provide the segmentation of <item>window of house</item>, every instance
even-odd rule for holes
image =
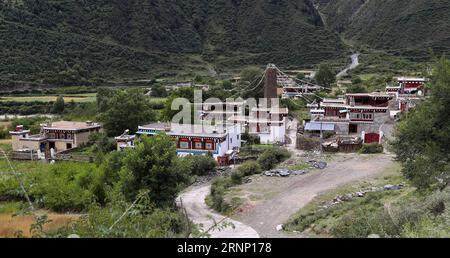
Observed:
[[[213,143],[206,143],[205,145],[205,149],[209,150],[213,150]]]
[[[179,145],[181,149],[189,149],[189,142],[184,141],[180,141]]]
[[[72,149],[72,144],[68,143],[66,146],[66,149],[69,149],[67,150]]]
[[[196,149],[202,149],[203,147],[203,146],[202,142],[195,142],[195,146],[194,144],[195,148]]]

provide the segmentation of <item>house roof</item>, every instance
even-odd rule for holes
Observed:
[[[88,129],[99,128],[102,126],[101,125],[97,123],[87,122],[83,122],[65,121],[60,121],[56,122],[52,122],[51,124],[43,126],[43,129],[47,129],[66,130],[83,130]]]
[[[333,124],[328,123],[310,122],[312,123],[307,123],[305,127],[305,131],[334,131],[335,129],[335,125]]]

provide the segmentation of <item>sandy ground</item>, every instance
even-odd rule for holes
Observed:
[[[316,170],[304,176],[295,176],[287,178],[272,178],[260,177],[248,184],[240,186],[240,193],[248,195],[253,192],[256,200],[244,206],[241,213],[236,216],[237,219],[250,226],[256,230],[261,237],[303,237],[301,234],[295,235],[276,230],[276,227],[286,222],[291,216],[308,203],[316,196],[322,192],[333,189],[348,183],[361,180],[375,176],[383,172],[393,163],[391,155],[379,155],[371,156],[351,154],[339,154],[329,165],[325,170]],[[257,194],[262,192],[266,194],[259,199]]]
[[[258,233],[250,227],[242,223],[225,217],[215,212],[208,208],[204,200],[210,191],[210,185],[206,185],[202,186],[196,186],[188,189],[179,196],[178,203],[181,202],[191,220],[197,224],[203,224],[202,229],[206,231],[213,228],[209,233],[211,238],[259,238]],[[221,225],[230,223],[235,227],[229,226],[219,231],[219,227],[213,227],[217,223]]]

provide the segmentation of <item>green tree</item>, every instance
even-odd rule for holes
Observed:
[[[223,90],[224,89],[228,90],[232,89],[233,85],[232,85],[231,81],[227,80],[224,80],[222,83]]]
[[[216,162],[212,156],[206,155],[208,156],[190,156],[185,159],[189,162],[192,169],[191,172],[193,175],[204,176],[202,175],[207,175],[214,171],[216,167],[217,163]]]
[[[167,91],[165,87],[163,85],[159,84],[155,84],[151,89],[151,96],[156,97],[167,97]]]
[[[443,188],[450,183],[450,119],[448,112],[450,108],[450,60],[442,58],[435,67],[433,73],[432,80],[429,86],[431,93],[429,98],[401,118],[400,122],[397,126],[396,138],[393,143],[394,149],[398,158],[403,164],[403,173],[414,185],[421,189],[438,187]]]
[[[99,112],[106,112],[109,106],[109,99],[114,96],[117,90],[115,90],[107,88],[99,88],[97,91],[96,100]]]
[[[153,121],[155,117],[154,113],[150,106],[148,98],[144,95],[142,91],[135,89],[131,90],[119,90],[114,92],[113,96],[109,98],[107,102],[103,104],[104,106],[98,108],[106,111],[100,112],[99,118],[103,123],[105,129],[106,129],[108,136],[116,136],[122,134],[128,128],[132,133],[137,131],[139,125],[148,122]]]
[[[321,64],[319,67],[319,69],[315,77],[316,82],[320,85],[328,88],[332,86],[330,85],[336,81],[336,75],[332,70],[332,69],[329,65],[325,64]]]
[[[296,78],[300,80],[304,80],[305,78],[305,74],[301,73],[298,73],[296,76]]]
[[[121,174],[121,187],[123,193],[129,201],[134,200],[140,191],[144,190],[148,191],[148,198],[158,207],[168,207],[172,206],[177,195],[182,186],[188,181],[190,168],[188,163],[177,157],[176,148],[173,140],[168,136],[164,134],[151,137],[142,137],[134,150],[127,152],[124,158]]]
[[[263,70],[258,67],[249,67],[244,69],[243,69],[241,73],[241,80],[239,86],[241,90],[243,99],[244,98],[252,97],[257,98],[262,98],[263,96],[263,85],[259,85],[259,87],[257,87],[261,77],[263,73]]]
[[[288,150],[276,147],[275,147],[265,151],[257,160],[263,170],[268,170],[272,169],[279,163],[289,158],[291,154],[290,154]]]
[[[65,106],[65,102],[63,97],[62,96],[58,96],[52,108],[52,113],[57,114],[61,114],[64,110]]]

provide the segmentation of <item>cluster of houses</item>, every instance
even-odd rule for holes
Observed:
[[[176,149],[179,156],[194,155],[212,155],[221,166],[230,164],[244,141],[242,137],[244,132],[258,137],[262,144],[285,144],[289,109],[277,105],[251,106],[245,101],[235,101],[233,102],[202,103],[197,113],[201,123],[197,124],[163,123],[159,122],[140,126],[136,134],[130,135],[128,129],[121,135],[115,138],[118,151],[134,147],[139,137],[146,136],[152,137],[160,133],[164,133],[173,138],[176,143]],[[327,132],[342,136],[356,136],[366,143],[381,143],[384,134],[383,125],[392,121],[398,113],[405,112],[414,107],[425,95],[425,78],[414,78],[398,77],[396,85],[387,87],[385,92],[346,94],[343,98],[331,99],[324,99],[319,103],[309,105],[311,120],[304,124],[304,133],[311,135],[322,135]],[[40,133],[35,135],[30,134],[30,130],[25,130],[22,126],[18,126],[11,132],[13,152],[30,153],[40,159],[53,159],[56,154],[84,146],[88,143],[90,134],[102,132],[102,125],[92,122],[75,122],[61,121],[41,125]],[[265,89],[266,98],[279,98],[279,78],[270,75],[266,78]]]
[[[323,99],[320,103],[307,105],[310,109],[311,122],[306,123],[304,130],[309,134],[322,134],[325,132],[332,132],[338,135],[345,136],[360,136],[364,143],[381,143],[384,135],[383,126],[393,121],[399,113],[407,112],[425,97],[425,79],[421,78],[398,77],[396,78],[397,85],[393,86],[387,86],[385,92],[359,93],[346,94],[343,98],[333,99]]]

